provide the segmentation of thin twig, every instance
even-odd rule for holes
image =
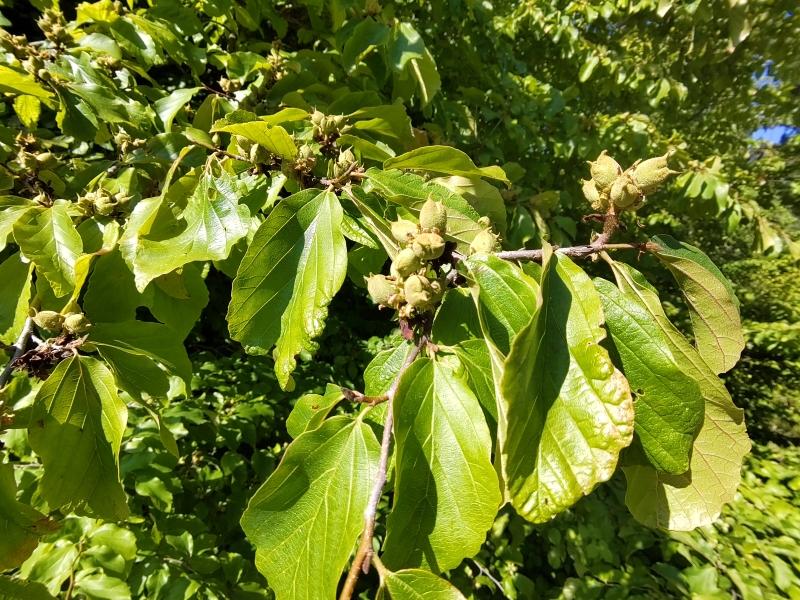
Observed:
[[[596,241],[590,244],[569,247],[553,248],[556,253],[573,258],[583,258],[609,250],[622,250],[631,249],[643,252],[655,249],[651,242],[617,243],[598,243]],[[543,252],[540,248],[532,250],[521,250],[503,251],[495,253],[496,257],[506,260],[528,261],[539,262],[542,260]]]
[[[341,390],[345,400],[353,402],[362,403],[371,406],[375,406],[384,402],[388,401],[388,396],[385,394],[373,396],[370,396],[356,390],[346,388],[342,388]]]
[[[390,447],[392,438],[393,424],[393,401],[403,374],[418,356],[421,350],[427,343],[427,336],[422,336],[419,342],[411,351],[404,362],[386,394],[387,399],[386,414],[383,432],[378,470],[364,514],[364,527],[358,549],[338,600],[351,600],[355,586],[361,572],[367,573],[373,552],[372,546],[376,520],[377,507],[383,492],[383,488],[386,482]]]
[[[13,365],[22,355],[25,351],[33,331],[33,321],[30,317],[25,320],[22,330],[14,346],[15,350],[10,360],[0,375],[0,389],[4,386],[9,378],[14,368]]]

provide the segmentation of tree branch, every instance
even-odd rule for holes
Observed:
[[[373,553],[372,546],[374,534],[377,508],[386,482],[390,447],[392,438],[393,426],[393,401],[403,374],[418,356],[423,347],[428,343],[427,337],[423,335],[407,357],[386,394],[386,414],[382,439],[380,457],[378,470],[364,514],[365,523],[358,549],[338,600],[350,600],[352,596],[361,571],[367,574]]]
[[[25,322],[21,332],[14,346],[15,350],[11,358],[0,375],[0,389],[4,386],[12,373],[14,364],[17,360],[25,351],[33,331],[33,320],[29,317]]]
[[[645,252],[655,249],[651,242],[617,243],[598,243],[597,240],[591,244],[560,248],[555,246],[554,252],[573,258],[584,258],[604,251],[613,250],[620,250],[631,249]],[[495,256],[505,260],[529,261],[538,262],[542,260],[543,252],[540,248],[533,250],[521,250],[503,251],[495,253]]]

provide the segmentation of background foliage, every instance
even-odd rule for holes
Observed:
[[[133,123],[128,139],[101,148],[78,145],[70,149],[79,163],[95,152],[112,161],[119,144],[128,143],[136,170],[131,187],[144,197],[161,179],[180,139],[168,130],[172,121],[191,122],[232,94],[253,111],[274,111],[279,104],[309,108],[329,105],[344,91],[359,90],[404,104],[420,137],[466,149],[479,164],[503,164],[516,185],[502,194],[508,217],[507,246],[569,243],[586,235],[578,177],[586,171],[583,161],[607,147],[625,161],[676,147],[684,174],[640,214],[644,224],[659,225],[705,249],[732,280],[742,305],[748,344],[741,363],[726,378],[737,404],[746,408],[749,434],[757,441],[738,497],[715,525],[687,534],[659,534],[629,521],[622,500],[621,481],[614,480],[550,523],[535,527],[508,513],[500,516],[480,554],[449,573],[454,585],[476,598],[509,597],[795,597],[800,586],[800,455],[795,445],[800,435],[800,373],[798,233],[797,137],[777,147],[760,144],[750,137],[760,126],[797,126],[800,58],[787,42],[800,34],[796,9],[792,2],[508,2],[262,3],[225,0],[188,5],[162,0],[136,6],[137,23],[156,41],[138,46],[119,33],[119,59],[97,40],[86,52],[126,63],[139,83],[104,80],[124,102],[68,91],[69,110],[58,119],[89,140],[109,122]],[[162,419],[177,440],[180,459],[165,450],[156,424],[144,411],[130,412],[121,468],[130,498],[131,517],[119,526],[73,514],[59,531],[49,534],[15,575],[45,585],[51,594],[92,598],[270,598],[237,522],[248,499],[275,466],[289,438],[282,425],[294,400],[307,391],[322,392],[329,381],[363,390],[362,369],[393,333],[351,279],[330,313],[351,316],[329,320],[314,359],[302,354],[294,392],[281,392],[270,359],[245,358],[234,344],[220,346],[230,283],[223,263],[206,278],[210,299],[187,341],[193,361],[192,392],[171,394]],[[14,131],[23,126],[46,139],[55,117],[45,108],[4,98],[0,179],[5,189],[39,191],[14,161]],[[9,430],[1,438],[9,459],[31,467],[18,470],[19,500],[34,504],[38,472],[23,430]],[[0,6],[6,30],[37,40],[44,36],[35,23],[46,3],[4,2]],[[70,27],[90,28],[116,6],[103,3],[62,7]],[[161,105],[155,120],[150,78],[166,88],[200,88],[176,107]],[[397,34],[421,57],[414,72],[395,53]],[[689,322],[675,290],[670,317]],[[0,592],[15,598],[18,583],[3,577]],[[132,310],[157,312],[157,301],[145,297]],[[80,116],[86,103],[98,114],[95,123]],[[115,181],[131,176],[119,172],[105,186],[115,194]],[[58,186],[61,164],[47,184]]]

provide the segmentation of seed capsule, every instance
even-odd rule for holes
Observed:
[[[419,258],[411,248],[405,248],[398,253],[392,263],[390,271],[395,277],[405,278],[417,271],[422,265],[421,261]]]
[[[413,252],[422,260],[427,261],[439,258],[444,253],[445,241],[441,236],[435,233],[421,233],[416,236],[412,245]]]
[[[589,161],[591,175],[600,191],[604,191],[608,189],[622,172],[620,165],[604,150],[594,162]]]
[[[410,238],[418,234],[419,232],[419,228],[415,222],[403,219],[398,219],[400,220],[391,223],[391,227],[392,235],[396,240],[402,244],[406,244],[410,242]]]
[[[368,291],[372,299],[376,304],[385,305],[389,305],[389,299],[397,293],[397,288],[394,282],[390,280],[384,275],[372,275],[366,279]]]
[[[423,206],[420,212],[420,224],[423,229],[437,229],[440,234],[446,233],[447,223],[447,210],[443,203],[435,201],[429,198]]]
[[[70,313],[64,317],[63,328],[68,332],[76,335],[80,335],[88,332],[92,325],[88,318],[83,313]]]
[[[496,249],[497,245],[498,236],[494,234],[491,230],[486,229],[478,233],[472,241],[470,245],[470,254],[484,253],[488,253],[492,252]]]
[[[672,175],[678,173],[669,168],[667,163],[670,153],[667,153],[660,157],[651,158],[642,162],[635,167],[632,174],[634,180],[643,194],[652,194]]]
[[[590,203],[593,209],[598,210],[603,209],[604,202],[593,179],[582,181],[583,185],[582,190],[585,197]]]
[[[51,332],[57,332],[61,331],[64,321],[64,316],[57,312],[48,310],[44,310],[37,313],[33,318],[33,322],[41,329]]]
[[[638,200],[641,194],[639,190],[629,175],[625,174],[617,178],[612,185],[609,194],[609,198],[614,205],[621,209],[629,208]]]
[[[404,282],[404,294],[408,304],[418,311],[424,311],[432,306],[432,291],[430,282],[427,278],[417,275],[412,275]]]

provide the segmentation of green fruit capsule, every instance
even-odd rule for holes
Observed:
[[[668,159],[671,153],[666,153],[665,155],[649,159],[642,162],[635,167],[632,174],[634,180],[643,194],[652,194],[672,175],[679,173],[668,168]]]
[[[404,282],[404,293],[407,303],[416,310],[421,312],[426,310],[432,306],[432,290],[430,282],[427,278],[417,275],[412,275]]]
[[[92,325],[88,318],[83,313],[70,313],[64,317],[63,325],[63,329],[72,334],[81,335],[89,331]]]
[[[422,265],[421,261],[419,258],[411,248],[405,248],[398,253],[392,263],[390,271],[395,277],[405,278],[417,271]]]
[[[60,332],[64,323],[65,317],[59,313],[54,311],[46,310],[37,313],[33,318],[33,322],[41,329],[51,332]]]
[[[640,196],[640,191],[629,176],[625,174],[616,179],[612,185],[609,194],[609,198],[614,205],[621,209],[629,208],[637,201]]]
[[[617,178],[622,172],[620,165],[604,150],[594,162],[589,161],[591,175],[600,191],[607,191]]]
[[[412,238],[419,233],[419,228],[415,222],[403,219],[399,219],[399,220],[391,223],[391,227],[392,235],[396,241],[402,244],[406,244],[410,242]]]
[[[447,210],[443,203],[435,201],[429,198],[422,207],[419,218],[422,229],[436,229],[441,234],[446,233],[447,221]]]
[[[594,210],[600,210],[604,208],[604,203],[595,183],[591,178],[590,180],[583,181],[582,190],[585,197],[589,202]]]
[[[398,290],[394,282],[390,280],[385,276],[380,274],[369,276],[366,280],[368,291],[372,299],[376,304],[385,305],[389,305],[390,298],[396,294]]]
[[[496,249],[497,245],[498,236],[491,232],[492,231],[487,229],[478,233],[470,244],[470,254],[487,253],[491,253]]]
[[[435,233],[421,233],[416,236],[412,245],[413,252],[422,260],[428,261],[436,259],[442,256],[445,246],[445,241],[441,236]]]

